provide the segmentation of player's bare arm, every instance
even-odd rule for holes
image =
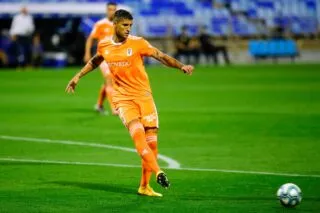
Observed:
[[[185,73],[189,75],[191,75],[194,69],[195,68],[191,65],[185,65],[179,61],[172,57],[160,51],[159,49],[155,48],[154,47],[154,52],[151,56],[163,64],[169,67],[176,68],[181,70]]]
[[[96,55],[92,57],[86,65],[82,68],[80,72],[79,72],[71,79],[66,88],[66,92],[69,93],[74,93],[75,88],[80,79],[81,78],[98,67],[102,62],[104,59],[102,55],[96,54]]]
[[[85,46],[85,50],[84,61],[86,63],[90,60],[91,56],[91,49],[93,44],[94,38],[90,35],[87,39]]]

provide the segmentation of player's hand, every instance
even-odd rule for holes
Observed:
[[[183,66],[182,66],[181,70],[188,75],[192,75],[194,68],[192,65],[185,65]]]
[[[91,58],[91,54],[85,54],[83,60],[86,64]]]
[[[75,89],[76,86],[79,80],[79,78],[80,77],[76,76],[72,78],[68,84],[65,91],[68,93],[74,93]]]

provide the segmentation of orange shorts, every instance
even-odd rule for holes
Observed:
[[[138,118],[145,128],[157,128],[159,127],[158,120],[158,115],[156,107],[153,98],[149,98],[144,100],[143,99],[127,100],[126,100],[115,102],[116,109],[118,110],[120,119],[121,119],[125,126],[129,126],[127,125],[132,121]]]

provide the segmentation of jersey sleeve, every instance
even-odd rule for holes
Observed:
[[[102,40],[98,42],[97,49],[97,53],[98,55],[102,55],[103,42],[105,41]]]
[[[140,50],[140,55],[145,56],[151,56],[154,52],[154,48],[149,42],[144,39],[143,38],[140,44],[141,49]]]
[[[98,39],[99,37],[99,32],[98,27],[99,29],[98,24],[95,24],[90,34],[90,36],[94,38],[94,39]]]

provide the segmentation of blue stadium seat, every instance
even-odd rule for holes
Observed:
[[[266,57],[264,58],[270,57],[274,58],[283,57],[294,57],[298,55],[298,50],[297,46],[295,42],[291,40],[251,40],[248,46],[250,55],[255,58]]]
[[[249,8],[247,11],[248,17],[251,18],[258,18],[258,14],[256,8]]]
[[[168,26],[164,25],[149,25],[148,30],[149,35],[150,35],[154,37],[162,37],[167,36],[169,32],[168,30]]]
[[[212,7],[212,3],[210,2],[203,2],[201,3],[202,7],[206,8],[211,7]]]
[[[308,13],[308,15],[312,15],[311,16],[316,14],[317,12],[317,8],[316,1],[314,0],[306,0],[305,2]]]
[[[274,2],[272,1],[256,1],[256,6],[258,7],[267,8],[274,9]]]
[[[318,26],[317,21],[317,19],[313,17],[300,17],[294,16],[296,17],[292,17],[292,24],[293,28],[292,29],[293,33],[298,34],[312,34],[317,33]]]
[[[285,27],[283,28],[290,27],[291,22],[291,18],[290,17],[286,17],[282,16],[283,17],[275,17],[274,19],[274,23],[278,26]]]
[[[150,5],[151,8],[155,8],[162,9],[172,8],[176,5],[173,2],[164,0],[160,1],[157,0],[153,0]]]
[[[215,35],[220,36],[224,36],[228,34],[229,19],[226,17],[219,17],[215,18],[215,16],[212,20],[211,24],[212,29],[212,33]]]
[[[184,9],[179,8],[178,10],[176,7],[176,11],[177,15],[182,16],[193,16],[194,14],[193,10],[186,9],[182,8]]]
[[[194,11],[193,10],[188,8],[186,4],[183,2],[175,2],[174,5],[174,9],[176,14],[182,16],[192,16],[194,15]]]
[[[140,13],[141,16],[158,16],[160,13],[160,11],[156,9],[151,9],[153,10],[141,10]]]
[[[244,17],[234,16],[233,16],[231,20],[232,28],[233,33],[240,36],[247,36],[251,34],[249,30],[249,24]]]
[[[196,24],[188,24],[186,25],[188,29],[188,33],[192,36],[194,36],[198,34],[199,32],[199,26]]]

